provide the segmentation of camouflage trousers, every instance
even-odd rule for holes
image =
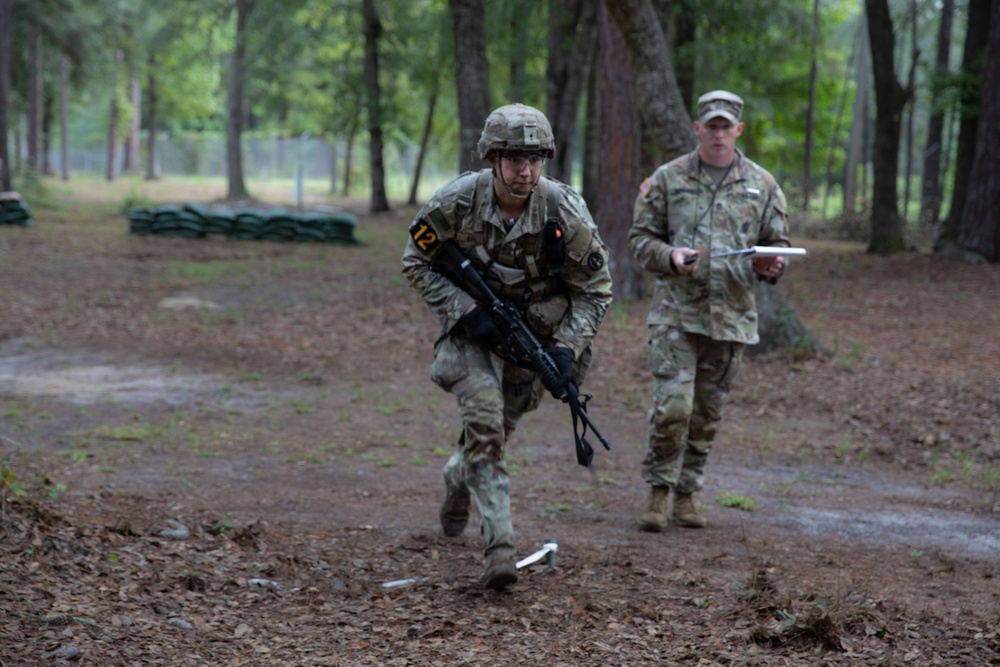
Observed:
[[[545,390],[537,374],[509,363],[461,337],[447,336],[437,342],[430,378],[440,387],[456,396],[463,423],[463,430],[454,452],[442,470],[445,483],[452,489],[467,487],[478,511],[485,555],[512,555],[516,552],[510,506],[510,480],[505,459],[505,447],[522,416],[538,407]],[[590,353],[588,349],[577,364],[577,377],[581,381],[589,365]]]
[[[649,413],[648,452],[642,464],[643,479],[649,484],[670,486],[682,493],[694,493],[702,488],[704,475],[725,401],[733,383],[738,376],[745,344],[728,341],[716,341],[702,335],[687,333],[671,325],[650,326],[650,359],[654,388],[653,406]]]

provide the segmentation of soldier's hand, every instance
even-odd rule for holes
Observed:
[[[562,386],[565,387],[571,383],[576,381],[575,369],[573,364],[575,357],[574,353],[569,347],[554,346],[546,348],[546,351],[555,363],[559,373]]]
[[[700,260],[700,255],[698,251],[694,249],[685,247],[677,247],[672,250],[670,255],[674,270],[678,275],[689,275],[694,271]]]
[[[469,340],[491,346],[497,343],[500,339],[500,333],[489,311],[480,305],[476,304],[459,319],[458,324]]]
[[[780,256],[775,257],[756,257],[752,258],[753,269],[761,278],[773,284],[776,282],[783,272],[785,263],[785,258]]]

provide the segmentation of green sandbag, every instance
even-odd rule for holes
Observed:
[[[203,221],[211,215],[210,211],[203,205],[196,203],[188,203],[183,206],[183,210],[195,216],[200,220]]]

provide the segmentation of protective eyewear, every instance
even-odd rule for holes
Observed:
[[[522,154],[502,153],[500,155],[501,159],[507,160],[510,165],[520,172],[527,164],[533,169],[538,169],[543,163],[545,158],[543,155],[533,154],[526,155]]]

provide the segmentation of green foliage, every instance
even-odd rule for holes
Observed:
[[[121,208],[121,213],[126,213],[129,209],[136,208],[149,208],[155,206],[155,202],[147,196],[138,192],[133,187],[123,201]]]
[[[753,511],[756,507],[756,501],[753,497],[742,494],[730,493],[719,493],[716,500],[721,506],[739,509],[746,511]]]
[[[106,153],[108,109],[113,94],[119,99],[121,131],[133,112],[124,93],[131,78],[142,82],[144,126],[149,108],[148,74],[155,75],[157,131],[173,138],[183,154],[175,159],[195,170],[206,171],[205,147],[224,145],[236,15],[234,0],[179,0],[167,3],[142,3],[135,0],[43,0],[15,3],[11,62],[12,84],[8,113],[14,118],[25,112],[28,35],[34,22],[41,21],[46,28],[45,79],[54,88],[62,56],[70,62],[72,83],[70,142],[72,149]],[[245,86],[246,128],[262,136],[298,137],[306,133],[333,143],[353,139],[352,176],[359,195],[366,187],[368,114],[364,76],[364,40],[360,3],[332,4],[324,0],[257,0],[247,26]],[[677,45],[673,54],[676,64],[693,66],[695,93],[718,88],[732,89],[747,100],[742,148],[754,159],[773,171],[792,195],[802,186],[793,177],[803,172],[813,22],[812,4],[794,0],[706,1],[693,4],[697,31],[693,42]],[[392,194],[398,197],[408,190],[431,99],[437,100],[431,124],[431,152],[424,164],[424,181],[433,168],[452,175],[459,143],[451,13],[445,0],[379,0],[376,4],[383,31],[378,42],[381,92],[380,114]],[[832,174],[841,174],[853,96],[852,59],[861,34],[863,5],[855,0],[823,0],[820,19],[812,174],[820,186],[828,163]],[[547,5],[526,0],[504,0],[484,4],[491,106],[517,100],[545,108],[547,86]],[[965,74],[946,75],[918,67],[918,138],[930,104],[925,91],[936,90],[938,109],[955,109],[957,100],[980,83]],[[939,9],[932,3],[920,3],[919,45],[924,56],[933,52]],[[901,36],[899,71],[908,70],[907,3],[891,3]],[[111,91],[113,52],[124,53],[115,91]],[[960,36],[964,27],[960,11],[954,33]]]
[[[554,522],[560,513],[563,513],[571,511],[572,507],[562,503],[548,503],[539,513],[540,516]]]
[[[26,496],[27,492],[23,484],[19,479],[12,466],[10,459],[6,458],[0,466],[0,484],[10,493],[17,498],[21,498]]]
[[[209,530],[210,533],[214,535],[224,535],[234,530],[236,525],[231,520],[219,518],[212,526]]]

